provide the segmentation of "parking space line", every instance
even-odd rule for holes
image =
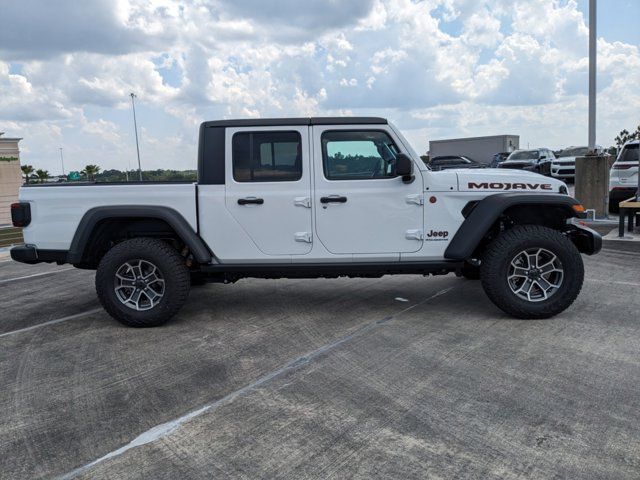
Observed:
[[[636,287],[640,287],[640,283],[633,282],[615,281],[606,280],[598,279],[587,278],[586,280],[597,283],[601,283],[619,285],[631,286]]]
[[[616,249],[606,248],[602,247],[601,253],[609,254],[613,254],[629,256],[637,257],[640,256],[640,252],[627,250],[622,250]]]
[[[74,268],[75,267],[70,267],[68,268],[60,269],[48,272],[42,272],[35,274],[24,276],[12,278],[8,279],[0,280],[0,284],[6,283],[14,281],[26,279],[31,278],[59,273],[66,271],[73,270]]]
[[[96,308],[91,310],[72,315],[58,319],[51,320],[43,323],[20,329],[7,332],[0,334],[0,338],[33,330],[38,328],[55,324],[82,317],[88,315],[102,311],[102,308]]]
[[[336,340],[299,357],[280,368],[271,372],[215,401],[175,419],[156,426],[144,432],[127,444],[57,478],[63,480],[72,479],[106,460],[117,457],[134,448],[148,444],[165,437],[171,433],[184,423],[209,411],[213,412],[219,408],[231,403],[238,398],[274,379],[286,373],[296,370],[300,367],[308,364],[322,355],[351,340],[371,331],[401,315],[427,302],[447,293],[456,287],[454,286],[442,290],[396,313],[378,320],[365,324],[351,333],[343,336]]]

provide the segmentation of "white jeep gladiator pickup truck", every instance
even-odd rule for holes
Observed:
[[[456,274],[480,280],[489,298],[506,313],[519,318],[548,318],[569,307],[581,290],[584,272],[581,254],[596,254],[601,248],[601,236],[577,222],[584,208],[567,194],[565,183],[530,172],[492,169],[430,171],[398,130],[384,118],[359,118],[301,118],[210,121],[200,125],[197,183],[177,184],[128,183],[28,185],[20,189],[20,202],[11,206],[14,225],[23,227],[25,245],[11,249],[12,259],[27,263],[49,262],[68,263],[83,269],[96,269],[96,293],[107,312],[126,325],[138,327],[158,326],[172,317],[186,301],[191,284],[206,282],[234,282],[242,278],[378,277],[389,274]]]

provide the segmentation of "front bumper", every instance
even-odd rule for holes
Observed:
[[[594,230],[578,223],[571,223],[571,229],[567,233],[568,237],[574,244],[580,252],[589,255],[593,255],[599,253],[602,247],[602,238],[600,234]]]
[[[62,264],[67,263],[67,251],[63,250],[40,250],[32,245],[21,246],[13,247],[10,251],[11,258],[16,261],[27,264],[48,263],[53,263]]]
[[[614,187],[610,189],[609,196],[610,200],[623,201],[632,197],[636,194],[637,187],[633,186],[627,187]]]
[[[552,165],[551,172],[552,176],[560,178],[575,178],[575,166],[571,167],[572,166],[562,166]]]

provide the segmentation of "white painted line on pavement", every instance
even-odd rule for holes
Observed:
[[[297,358],[284,366],[239,389],[232,392],[223,397],[196,410],[190,412],[174,420],[156,426],[144,432],[127,444],[101,457],[58,477],[61,480],[66,480],[74,478],[106,460],[119,456],[131,449],[151,443],[168,435],[188,420],[199,416],[208,411],[213,411],[232,402],[252,390],[285,373],[295,370],[301,366],[309,363],[325,353],[390,321],[394,318],[450,291],[456,287],[450,287],[440,291],[429,297],[394,314],[379,320],[366,324],[353,332],[302,356]]]
[[[0,334],[0,338],[36,329],[42,327],[51,325],[59,323],[78,318],[98,312],[104,310],[101,308],[97,308],[88,311],[49,321],[43,323],[20,329]]]
[[[621,285],[637,287],[640,287],[640,283],[631,282],[617,281],[613,281],[597,279],[587,278],[586,280],[591,282],[608,284]]]
[[[601,253],[605,254],[609,254],[625,256],[634,257],[636,258],[640,256],[640,253],[631,251],[617,250],[612,249],[602,248]]]
[[[70,267],[68,268],[60,269],[48,272],[42,272],[35,274],[24,276],[12,278],[8,279],[0,280],[0,284],[6,283],[14,281],[26,279],[31,278],[59,273],[66,271],[73,270],[74,268],[75,267]]]

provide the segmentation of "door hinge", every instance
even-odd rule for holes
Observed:
[[[297,197],[295,198],[294,199],[294,205],[297,206],[301,206],[307,208],[311,208],[311,201],[310,197]]]
[[[423,240],[424,238],[424,234],[422,230],[420,229],[417,229],[413,230],[407,230],[405,234],[405,238],[409,240]]]
[[[310,232],[297,232],[294,234],[294,238],[296,242],[311,243],[312,243],[312,236]]]
[[[424,204],[424,196],[421,194],[414,194],[406,196],[406,202],[411,204],[422,205]]]

